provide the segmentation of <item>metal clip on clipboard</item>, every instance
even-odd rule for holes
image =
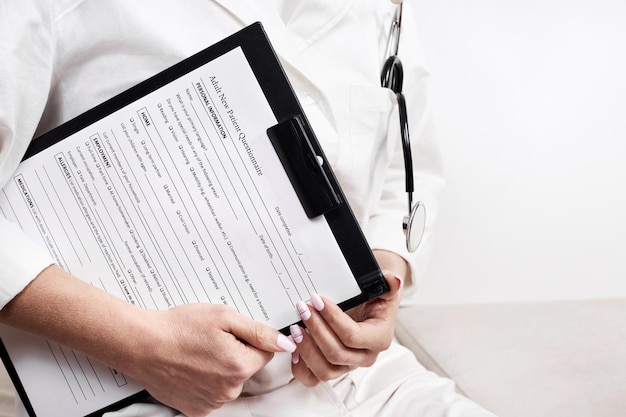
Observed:
[[[313,218],[324,214],[338,207],[340,203],[339,197],[333,188],[323,168],[321,156],[317,155],[312,146],[305,128],[305,123],[301,116],[294,116],[268,129],[267,134],[285,170],[308,217]]]

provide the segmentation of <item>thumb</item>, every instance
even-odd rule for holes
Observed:
[[[296,344],[286,336],[273,328],[245,316],[236,315],[233,319],[230,324],[229,332],[241,340],[261,350],[269,352],[288,352],[293,353],[296,349]]]
[[[388,270],[382,270],[383,274],[388,283],[389,287],[390,287],[390,291],[380,296],[380,298],[388,300],[394,297],[399,294],[402,289],[404,283],[404,279]]]

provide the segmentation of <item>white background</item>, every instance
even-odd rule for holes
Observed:
[[[418,23],[431,70],[435,119],[445,165],[447,183],[436,228],[435,247],[428,277],[422,283],[420,303],[448,303],[626,297],[626,2],[621,0],[474,0],[405,0],[416,2]],[[409,53],[410,46],[405,40],[400,53]]]

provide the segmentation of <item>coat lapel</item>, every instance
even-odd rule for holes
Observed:
[[[261,21],[273,46],[284,65],[288,65],[309,80],[314,80],[315,76],[309,69],[305,69],[300,63],[299,57],[306,48],[333,27],[348,11],[355,0],[303,0],[288,22],[283,22],[279,14],[271,7],[262,7],[266,3],[261,0],[213,0],[218,4],[241,21],[244,27],[257,21]]]

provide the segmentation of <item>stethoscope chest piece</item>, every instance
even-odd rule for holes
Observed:
[[[404,217],[403,222],[403,228],[406,239],[407,250],[410,252],[416,251],[422,240],[425,231],[426,221],[426,212],[425,205],[421,202],[417,202],[411,209],[409,215]]]

